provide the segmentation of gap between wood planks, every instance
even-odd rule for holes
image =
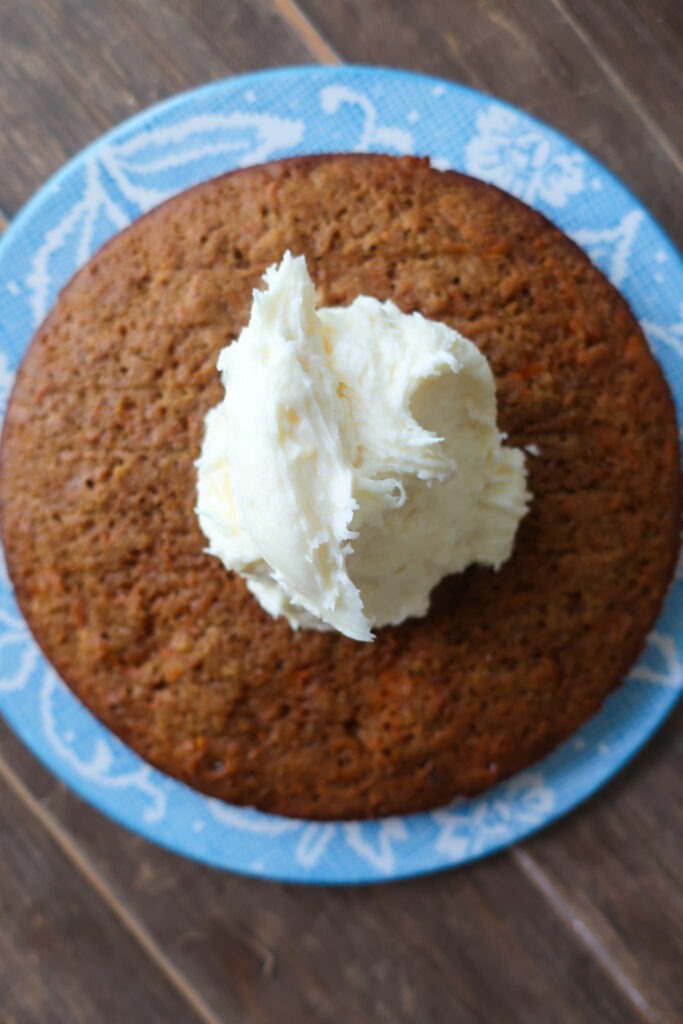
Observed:
[[[584,29],[579,19],[568,9],[564,0],[551,0],[552,4],[573,30],[618,93],[622,95],[638,118],[679,171],[683,175],[683,153],[676,148],[668,134],[660,126],[655,118],[649,113],[640,100],[637,93],[632,90],[612,62]]]
[[[303,41],[315,57],[322,63],[330,65],[339,65],[344,63],[343,59],[337,52],[326,40],[315,25],[294,0],[271,0],[271,4],[290,25]]]
[[[520,846],[515,846],[509,851],[512,859],[520,870],[534,887],[545,899],[561,922],[571,931],[617,988],[649,1024],[669,1024],[666,1020],[655,1010],[586,923],[572,908],[537,861]]]
[[[70,863],[84,879],[174,989],[204,1024],[224,1024],[194,988],[161,950],[150,934],[116,897],[102,876],[53,814],[45,808],[4,759],[0,756],[0,778],[16,796],[46,831]]]

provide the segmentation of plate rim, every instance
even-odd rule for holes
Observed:
[[[118,810],[99,803],[80,776],[60,773],[42,752],[38,737],[11,718],[3,707],[0,712],[13,731],[48,771],[94,808],[128,831],[175,853],[220,870],[265,880],[314,885],[347,885],[388,883],[464,866],[513,846],[546,828],[587,802],[639,755],[658,729],[663,725],[683,695],[683,691],[672,688],[654,719],[629,748],[607,763],[594,760],[590,778],[574,788],[570,797],[552,808],[540,821],[520,828],[517,836],[489,840],[484,848],[469,852],[460,858],[434,854],[431,864],[414,867],[402,864],[401,857],[389,876],[376,873],[363,861],[358,861],[358,870],[344,877],[326,876],[324,868],[317,867],[312,877],[292,859],[291,869],[238,867],[218,863],[209,853],[180,848],[177,841],[166,837],[163,829],[157,835],[142,818],[135,824],[121,817]],[[544,134],[549,133],[582,156],[628,197],[635,207],[643,211],[663,247],[671,253],[678,264],[683,265],[683,258],[659,222],[642,200],[593,154],[557,129],[519,107],[494,95],[459,82],[433,75],[389,66],[358,64],[329,65],[295,64],[243,73],[214,80],[171,95],[129,116],[89,142],[46,179],[10,220],[0,240],[0,263],[5,257],[6,250],[23,231],[25,224],[82,162],[122,134],[133,132],[157,115],[167,113],[193,99],[200,99],[226,87],[248,87],[264,80],[292,76],[338,77],[359,72],[380,78],[401,77],[468,94],[478,103],[493,103],[517,116],[521,114]],[[544,765],[544,758],[510,777],[508,782]],[[108,736],[121,741],[82,704],[82,708],[105,730]],[[409,819],[434,812],[429,811],[399,817]],[[50,664],[41,649],[40,656],[46,664]],[[676,405],[677,418],[681,420],[681,412]],[[185,786],[173,778],[174,785]],[[565,743],[574,740],[575,732]],[[142,765],[148,764],[136,755]]]

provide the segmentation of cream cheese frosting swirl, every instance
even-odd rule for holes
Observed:
[[[349,306],[316,309],[315,289],[303,258],[287,254],[264,274],[265,290],[255,290],[250,320],[235,342],[223,349],[217,362],[225,390],[224,400],[208,412],[198,469],[197,514],[211,554],[244,577],[250,590],[272,616],[284,615],[294,628],[334,629],[358,641],[371,640],[373,629],[427,613],[431,591],[441,578],[475,563],[498,568],[511,554],[516,529],[528,503],[523,452],[503,445],[497,426],[495,384],[489,365],[476,346],[450,327],[415,314],[405,315],[391,302],[360,295]]]

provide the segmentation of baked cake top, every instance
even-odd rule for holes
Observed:
[[[634,660],[659,609],[678,549],[680,490],[675,414],[665,381],[627,304],[585,255],[543,217],[493,187],[413,159],[357,155],[298,158],[235,172],[184,193],[145,216],[107,244],[65,289],[25,355],[10,403],[2,439],[2,532],[17,599],[44,652],[79,697],[112,729],[153,764],[210,794],[273,811],[311,817],[345,817],[407,812],[443,803],[456,793],[474,793],[543,755],[591,715]],[[195,469],[206,411],[222,397],[216,355],[245,325],[260,275],[287,250],[305,254],[322,305],[344,304],[365,293],[452,325],[482,348],[497,379],[500,424],[512,445],[536,445],[528,461],[533,504],[519,531],[513,557],[500,571],[475,568],[441,583],[427,617],[382,630],[373,644],[361,644],[335,634],[300,631],[265,614],[239,580],[206,554],[194,512]]]

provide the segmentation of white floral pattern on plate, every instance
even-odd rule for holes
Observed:
[[[183,95],[128,121],[76,158],[44,187],[11,228],[0,246],[0,415],[4,408],[18,362],[36,326],[69,276],[113,233],[166,197],[218,173],[266,159],[306,152],[380,150],[428,155],[437,166],[466,170],[511,191],[557,221],[624,290],[668,373],[680,409],[683,405],[683,266],[671,245],[643,208],[594,160],[548,128],[519,112],[456,85],[398,72],[346,67],[298,69],[244,76]],[[683,671],[678,645],[683,615],[683,573],[679,575],[643,656],[624,685],[580,733],[542,763],[477,798],[426,814],[364,822],[310,822],[287,819],[222,804],[190,790],[149,767],[91,717],[43,659],[19,614],[0,558],[0,711],[53,771],[102,810],[150,838],[214,865],[264,876],[302,881],[354,882],[401,877],[464,862],[515,841],[564,812],[593,791],[637,749],[667,713],[683,687]]]
[[[39,651],[22,616],[0,608],[0,693],[7,694],[21,690],[26,686],[39,659]],[[3,582],[9,581],[3,555],[1,577]]]
[[[476,115],[476,132],[468,142],[465,152],[465,166],[468,173],[501,187],[531,205],[541,199],[553,207],[564,207],[571,197],[583,191],[585,183],[584,159],[581,154],[570,150],[564,151],[538,126],[531,127],[526,118],[501,105],[492,104]]]
[[[5,351],[0,350],[0,427],[1,425],[7,403],[15,378],[15,371],[10,369],[8,356]]]
[[[138,133],[119,144],[111,142],[100,147],[84,161],[84,186],[81,198],[68,209],[61,220],[45,234],[44,241],[36,250],[26,282],[30,293],[34,327],[43,320],[52,297],[50,264],[56,253],[68,247],[72,254],[72,272],[85,263],[96,247],[93,243],[97,220],[102,217],[111,225],[112,233],[127,226],[134,215],[142,214],[179,191],[168,173],[180,167],[186,175],[195,166],[199,172],[195,180],[191,177],[185,187],[205,179],[200,169],[207,159],[229,156],[232,166],[243,167],[267,160],[274,152],[297,145],[303,137],[305,126],[301,120],[243,111],[232,111],[227,114],[197,114],[178,124]]]
[[[683,688],[683,668],[675,641],[673,636],[653,631],[649,636],[646,654],[641,658],[636,666],[630,672],[630,679],[649,682],[675,689]]]
[[[131,771],[118,771],[114,746],[118,741],[110,742],[101,735],[86,736],[85,744],[93,743],[89,757],[75,750],[76,733],[71,729],[65,729],[55,712],[56,703],[54,699],[57,693],[66,694],[64,684],[49,666],[44,673],[40,694],[40,708],[44,736],[62,760],[82,778],[99,786],[120,790],[138,789],[149,801],[142,811],[142,819],[149,823],[155,823],[163,819],[166,813],[166,796],[161,786],[153,781],[153,770],[149,765],[143,764]]]
[[[619,287],[628,274],[630,254],[640,225],[645,217],[641,209],[634,209],[627,212],[616,225],[599,229],[584,228],[573,232],[572,237],[604,271],[615,286]]]
[[[361,133],[351,151],[362,152],[387,149],[400,154],[411,154],[413,150],[413,139],[410,131],[394,126],[379,124],[376,107],[367,95],[353,90],[345,86],[329,86],[320,91],[320,100],[323,111],[329,115],[334,115],[344,103],[359,107],[365,117]]]
[[[678,310],[678,318],[676,322],[665,325],[658,324],[649,320],[643,320],[643,328],[653,344],[660,343],[672,349],[679,357],[683,358],[683,301]]]
[[[483,850],[490,841],[506,835],[512,821],[525,821],[532,827],[544,821],[552,811],[555,803],[553,789],[546,784],[543,774],[536,772],[526,772],[520,774],[498,789],[494,796],[483,795],[478,801],[474,815],[469,811],[468,801],[455,801],[451,807],[433,812],[433,818],[441,827],[435,846],[440,852],[460,859]]]

